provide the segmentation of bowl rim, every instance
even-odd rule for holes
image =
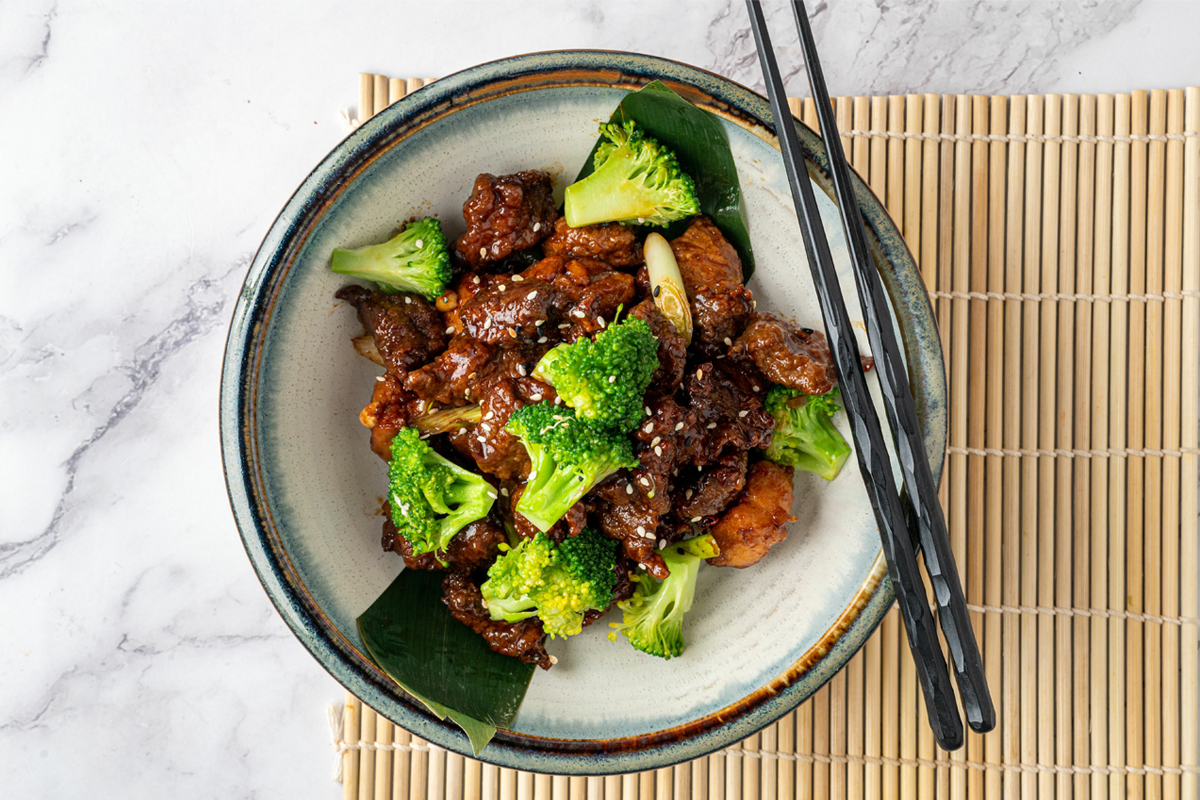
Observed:
[[[563,50],[515,56],[481,64],[443,78],[387,107],[343,139],[306,177],[275,219],[251,263],[231,319],[222,368],[219,420],[222,456],[228,494],[244,548],[263,587],[290,630],[336,680],[384,716],[435,745],[471,757],[469,741],[453,723],[438,720],[369,662],[346,651],[347,640],[329,624],[298,578],[278,538],[261,481],[255,420],[256,382],[271,312],[287,273],[312,230],[341,191],[379,156],[410,134],[462,108],[502,95],[568,86],[602,86],[634,89],[657,79],[709,110],[751,130],[777,149],[767,98],[712,72],[656,56],[608,50]],[[616,739],[551,739],[501,730],[478,758],[500,766],[545,773],[595,775],[648,770],[690,760],[738,742],[794,709],[844,666],[877,627],[892,604],[894,592],[881,554],[854,598],[831,627],[784,673],[733,705],[693,722],[650,734]],[[854,175],[873,253],[899,318],[935,478],[940,478],[945,444],[945,384],[941,350],[930,302],[912,256],[881,201]],[[818,183],[827,182],[827,159],[819,137],[794,119]]]

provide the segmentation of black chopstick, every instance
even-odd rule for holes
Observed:
[[[800,144],[786,102],[782,80],[773,53],[761,7],[756,0],[746,0],[786,170],[809,263],[825,323],[827,336],[852,429],[856,455],[880,532],[881,541],[927,707],[930,726],[940,746],[948,751],[962,747],[964,734],[950,678],[909,535],[904,508],[899,498],[879,421],[865,381],[856,342],[815,201]]]
[[[926,456],[923,440],[901,352],[895,336],[883,286],[868,249],[863,224],[803,0],[794,0],[793,9],[830,167],[831,176],[852,261],[870,343],[877,358],[884,403],[912,512],[916,519],[922,551],[939,611],[938,617],[953,667],[968,725],[980,734],[993,730],[996,722],[993,706],[935,485]]]

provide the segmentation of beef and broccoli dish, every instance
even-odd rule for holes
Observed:
[[[757,310],[737,252],[710,218],[700,215],[693,184],[668,149],[628,123],[603,126],[593,174],[567,188],[562,212],[555,205],[551,176],[541,171],[479,175],[462,209],[467,231],[451,243],[434,217],[411,221],[389,242],[332,253],[333,271],[373,282],[374,288],[348,284],[335,295],[355,307],[365,332],[352,341],[356,351],[384,368],[359,419],[370,431],[370,448],[388,463],[388,491],[382,543],[411,569],[444,571],[443,598],[453,617],[482,635],[493,650],[548,669],[555,661],[544,648],[545,636],[573,636],[616,607],[622,620],[610,623],[610,638],[624,637],[641,652],[670,659],[684,650],[683,626],[701,566],[750,568],[786,538],[797,468],[833,480],[851,451],[831,421],[838,408],[835,370],[822,333]],[[670,222],[683,231],[668,241],[659,231]]]

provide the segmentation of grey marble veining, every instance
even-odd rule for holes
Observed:
[[[247,264],[274,216],[301,179],[345,135],[337,112],[354,108],[358,71],[435,76],[514,53],[571,47],[626,49],[661,54],[761,86],[743,7],[735,0],[681,2],[369,3],[348,10],[335,3],[177,3],[20,0],[0,8],[0,400],[0,797],[337,797],[323,709],[342,694],[281,623],[249,568],[228,509],[217,438],[217,391],[225,333]],[[1200,21],[1196,3],[829,2],[816,6],[815,29],[835,93],[1091,91],[1200,82],[1200,52],[1190,40]],[[786,7],[767,2],[784,63],[799,64]],[[807,93],[802,72],[789,79],[792,92]]]

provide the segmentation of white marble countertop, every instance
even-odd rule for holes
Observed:
[[[643,51],[693,63],[762,88],[744,9],[737,0],[356,4],[311,0],[293,3],[87,3],[80,0],[21,0],[0,5],[0,549],[0,793],[6,797],[336,797],[324,711],[343,694],[275,615],[245,556],[225,497],[215,413],[223,345],[234,302],[252,254],[284,202],[306,173],[346,134],[338,111],[354,109],[358,71],[436,76],[506,55],[549,49],[591,47]],[[1200,82],[1200,2],[997,3],[819,2],[815,28],[834,93],[1123,91]],[[778,40],[789,28],[782,3],[770,2]],[[803,75],[794,75],[790,90],[806,94]],[[793,43],[784,58],[799,63]]]

